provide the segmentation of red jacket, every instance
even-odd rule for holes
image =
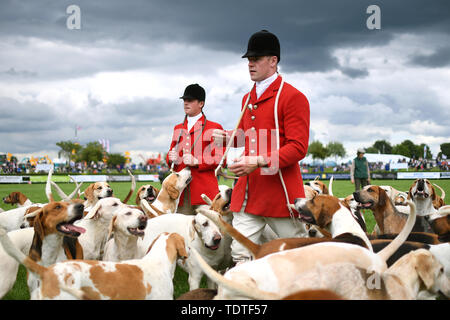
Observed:
[[[281,75],[275,80],[257,100],[255,85],[251,91],[249,103],[254,107],[246,111],[240,124],[240,128],[245,132],[245,156],[252,156],[263,155],[269,164],[269,168],[258,168],[249,175],[240,177],[232,193],[231,210],[238,213],[241,209],[245,194],[245,190],[248,182],[248,198],[245,212],[256,215],[270,217],[289,217],[289,210],[286,203],[286,198],[277,169],[280,167],[288,193],[290,203],[294,203],[295,198],[304,197],[303,182],[298,162],[305,157],[308,149],[310,114],[308,100],[302,93],[288,83],[284,83],[278,105],[278,114],[280,145],[281,149],[277,150],[274,114],[274,106],[277,93],[281,83]],[[243,143],[244,136],[241,130],[240,135],[236,135],[237,146]],[[243,97],[242,105],[244,105],[248,94]]]
[[[201,197],[202,192],[212,199],[219,193],[218,185],[218,181],[214,173],[214,171],[218,165],[223,154],[223,148],[215,145],[212,138],[212,130],[217,129],[224,130],[220,124],[207,120],[202,116],[194,125],[188,133],[187,130],[187,121],[176,125],[174,128],[171,145],[169,150],[173,149],[177,143],[179,137],[179,142],[176,148],[179,156],[179,163],[175,162],[174,171],[178,172],[187,166],[182,161],[183,151],[188,150],[200,163],[196,166],[191,166],[192,181],[189,183],[191,198],[191,204],[194,205],[206,204]],[[183,206],[184,200],[184,191],[180,197],[179,207]],[[171,164],[167,154],[166,161],[170,167]]]

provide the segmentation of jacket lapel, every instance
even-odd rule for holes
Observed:
[[[256,101],[252,104],[258,104],[273,97],[277,92],[280,86],[281,82],[281,76],[278,76],[263,93],[259,98],[260,99],[251,100]],[[253,98],[256,98],[256,84],[254,88],[255,89],[255,93]]]

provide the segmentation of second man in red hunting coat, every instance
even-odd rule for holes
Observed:
[[[202,193],[213,199],[219,191],[218,184],[214,171],[220,161],[224,149],[215,145],[212,141],[212,131],[215,129],[223,129],[221,125],[215,122],[208,120],[203,112],[203,108],[205,104],[205,91],[199,84],[193,84],[186,87],[185,91],[182,97],[184,109],[186,115],[183,122],[175,126],[169,151],[166,158],[166,161],[170,167],[174,163],[173,171],[177,172],[186,167],[190,167],[192,175],[192,180],[180,197],[177,212],[187,214],[195,214],[195,209],[202,205],[206,205],[201,196]]]

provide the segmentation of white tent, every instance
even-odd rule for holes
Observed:
[[[404,161],[409,162],[410,158],[402,155],[392,154],[383,154],[367,153],[363,156],[365,156],[369,163],[375,163],[382,162],[383,164],[390,163],[396,163],[400,160],[407,159]],[[312,156],[309,155],[299,162],[302,164],[308,164],[310,165],[314,163],[317,164],[321,164],[322,160],[317,159],[313,160]],[[337,158],[337,164],[346,163],[351,163],[356,156],[357,155],[351,156],[341,158]],[[329,157],[324,160],[326,164],[328,162],[332,162],[336,161],[335,157]]]

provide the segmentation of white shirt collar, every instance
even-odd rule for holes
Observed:
[[[278,74],[276,71],[273,75],[261,81],[257,82],[256,83],[256,90],[257,98],[259,98],[272,83],[277,79],[278,75]]]
[[[189,132],[196,122],[201,118],[203,114],[200,112],[198,115],[191,117],[188,116],[187,118],[188,126],[188,132]]]

